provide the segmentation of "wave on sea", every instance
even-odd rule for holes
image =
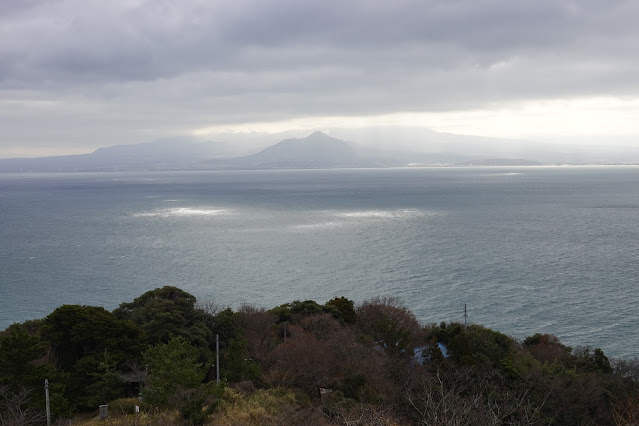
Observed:
[[[293,225],[292,228],[298,230],[333,228],[366,224],[371,222],[375,222],[399,220],[406,220],[434,214],[433,212],[427,212],[417,209],[396,209],[382,210],[377,209],[373,210],[351,210],[347,211],[339,210],[333,210],[320,212],[320,217],[319,222]]]
[[[215,216],[229,214],[231,210],[225,209],[204,208],[182,207],[177,208],[170,208],[154,210],[149,212],[142,212],[133,214],[134,217],[161,217],[163,218],[185,216]]]

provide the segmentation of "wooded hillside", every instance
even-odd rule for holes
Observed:
[[[104,424],[201,424],[224,425],[257,424],[464,425],[551,424],[562,425],[639,425],[639,362],[635,360],[609,360],[601,349],[565,347],[555,336],[537,333],[521,341],[473,323],[467,327],[459,323],[419,324],[414,315],[395,298],[374,298],[357,305],[341,296],[321,304],[314,301],[295,301],[268,310],[247,305],[234,310],[196,301],[195,297],[175,287],[163,287],[146,293],[110,312],[100,307],[63,305],[43,319],[13,325],[0,333],[0,424],[44,424],[44,380],[49,379],[53,420],[72,418],[83,411],[96,413],[99,405],[110,404],[110,417]],[[134,406],[141,406],[141,412],[135,415]]]

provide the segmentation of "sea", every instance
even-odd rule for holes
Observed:
[[[38,174],[0,174],[0,330],[16,322],[45,317],[61,304],[99,305],[111,310],[149,290],[168,285],[177,286],[196,296],[201,304],[235,308],[245,304],[268,308],[296,300],[314,300],[321,303],[342,295],[359,303],[377,296],[395,297],[411,310],[423,324],[464,320],[464,306],[469,320],[521,339],[536,333],[556,334],[565,345],[599,347],[611,358],[639,357],[639,308],[639,166],[566,166],[562,167],[494,167],[235,171]]]

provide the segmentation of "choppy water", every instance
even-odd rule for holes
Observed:
[[[565,344],[601,346],[607,354],[620,357],[639,356],[639,329],[636,325],[639,271],[639,167],[553,167],[545,168],[498,168],[335,170],[29,175],[0,174],[0,330],[13,322],[43,317],[63,303],[99,305],[112,309],[152,288],[174,284],[204,300],[235,307],[244,302],[269,307],[296,299],[312,299],[323,302],[340,295],[359,301],[378,295],[399,296],[423,322],[462,320],[463,305],[467,303],[470,320],[521,338],[537,332],[556,333]]]

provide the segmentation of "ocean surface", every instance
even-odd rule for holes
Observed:
[[[639,357],[639,291],[639,167],[506,167],[502,168],[439,168],[70,174],[0,174],[0,330],[14,322],[43,317],[62,304],[99,305],[111,310],[151,289],[173,284],[197,296],[198,300],[236,308],[243,303],[271,307],[297,299],[324,302],[338,295],[360,302],[375,296],[395,296],[411,308],[422,322],[463,321],[463,308],[466,303],[470,322],[482,324],[521,339],[537,332],[556,334],[564,344],[601,347],[609,357]]]

